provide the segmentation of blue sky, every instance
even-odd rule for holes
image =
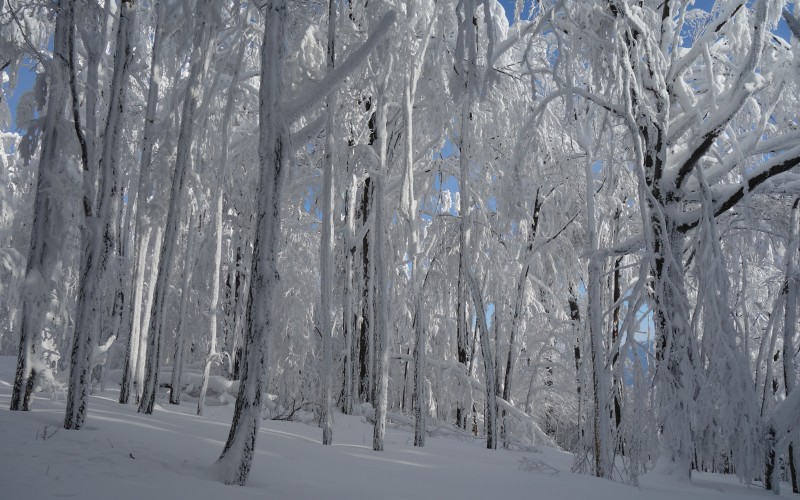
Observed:
[[[505,10],[510,23],[513,23],[515,4],[515,0],[498,0]],[[775,33],[788,41],[790,37],[790,32],[787,25],[783,19],[781,19]],[[694,7],[709,11],[714,4],[714,0],[695,0]],[[527,10],[530,6],[531,0],[525,0],[525,9]]]
[[[12,122],[12,127],[16,129],[16,107],[19,100],[20,96],[32,88],[34,81],[35,75],[32,70],[33,64],[29,61],[24,68],[20,70],[17,85],[13,94],[8,97],[8,102],[11,108]],[[515,4],[515,0],[498,0],[505,10],[510,23],[513,22]],[[790,32],[785,22],[781,19],[775,33],[786,40],[790,40]],[[696,0],[694,5],[705,10],[709,10],[714,3],[714,0]],[[529,9],[531,0],[525,0],[525,9]],[[7,91],[7,86],[5,86],[4,91]]]

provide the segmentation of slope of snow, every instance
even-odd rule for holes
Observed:
[[[117,404],[117,386],[91,397],[86,430],[70,431],[62,429],[64,402],[37,397],[30,413],[8,411],[15,359],[0,356],[0,498],[148,499],[177,498],[234,500],[239,498],[302,499],[487,499],[496,498],[573,499],[582,498],[625,500],[775,498],[770,492],[738,484],[735,478],[696,473],[692,483],[674,483],[670,478],[651,475],[644,477],[640,488],[570,473],[571,455],[550,449],[527,453],[485,449],[482,441],[430,437],[424,449],[413,448],[413,433],[387,425],[386,452],[378,453],[371,450],[372,427],[360,418],[336,414],[333,447],[321,446],[321,429],[300,423],[263,420],[253,467],[247,487],[226,486],[214,480],[209,469],[221,451],[229,427],[232,406],[207,407],[207,416],[196,417],[193,404],[167,405],[162,393],[153,416],[138,415],[135,406]]]

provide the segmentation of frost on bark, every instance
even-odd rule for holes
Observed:
[[[800,278],[798,266],[798,255],[800,251],[800,199],[795,199],[791,210],[789,234],[785,255],[786,266],[782,294],[785,299],[784,307],[783,342],[781,353],[783,365],[784,393],[787,399],[796,388],[797,371],[795,361],[795,344],[798,298],[798,286],[800,286]],[[776,449],[776,426],[770,422],[767,429],[764,488],[768,490],[773,490],[776,494],[780,494],[780,480],[776,476],[777,456]],[[793,440],[788,445],[788,465],[793,493],[798,493],[797,466]]]
[[[215,8],[215,3],[211,0],[200,0],[196,6],[196,12],[199,20],[195,28],[186,94],[184,99],[174,172],[173,174],[164,237],[161,245],[157,276],[154,287],[154,298],[148,335],[145,375],[143,390],[138,409],[139,413],[152,414],[157,394],[163,318],[169,284],[171,265],[178,233],[182,196],[189,169],[195,117],[199,103],[203,78],[207,72],[212,54],[210,17],[214,17],[211,10]]]
[[[793,202],[791,219],[790,236],[786,253],[786,277],[784,294],[786,298],[784,317],[783,348],[782,352],[785,396],[788,397],[792,391],[796,390],[797,370],[795,362],[796,352],[795,345],[798,299],[798,295],[800,284],[800,271],[798,261],[800,249],[800,198]],[[795,453],[794,440],[788,445],[788,463],[793,493],[800,492],[798,485],[797,463]]]
[[[358,400],[359,381],[357,377],[358,371],[357,364],[359,344],[356,334],[356,316],[354,312],[355,299],[354,290],[354,270],[356,249],[355,244],[355,195],[357,191],[357,181],[355,176],[350,174],[351,182],[345,194],[345,226],[344,230],[345,278],[343,296],[342,319],[343,333],[346,343],[346,352],[344,372],[344,400],[343,413],[352,415],[355,404]]]
[[[592,381],[593,413],[592,431],[593,435],[592,445],[594,464],[594,472],[595,477],[611,478],[613,459],[610,443],[610,432],[608,396],[606,376],[606,351],[603,343],[602,304],[602,261],[596,253],[590,256],[588,265],[587,308]],[[583,145],[588,157],[585,164],[586,200],[590,251],[596,252],[599,244],[594,200],[595,188],[589,145]]]
[[[263,6],[265,28],[261,50],[261,75],[259,95],[259,150],[260,170],[258,191],[256,235],[254,240],[250,287],[247,302],[244,338],[245,346],[239,388],[231,426],[225,446],[216,464],[221,480],[227,484],[244,485],[249,474],[261,418],[261,401],[265,383],[268,341],[273,322],[272,311],[274,292],[279,280],[276,264],[278,239],[280,232],[280,199],[283,174],[285,127],[280,113],[282,101],[283,31],[287,17],[285,0],[272,0]]]
[[[497,405],[495,359],[492,353],[486,319],[486,312],[477,280],[472,273],[468,270],[467,279],[476,310],[476,322],[480,331],[481,353],[484,363],[486,399],[486,409],[485,422],[487,443],[487,449],[497,449]]]
[[[209,347],[203,365],[203,371],[197,407],[197,414],[202,416],[209,381],[211,364],[220,357],[217,351],[217,324],[220,289],[220,282],[222,255],[223,217],[223,184],[226,176],[229,147],[230,123],[234,107],[236,90],[247,44],[243,40],[239,47],[235,63],[222,121],[221,154],[217,186],[215,190],[214,225],[214,261],[211,282],[211,299],[209,305]]]
[[[386,420],[386,414],[388,409],[389,329],[389,281],[388,270],[385,263],[387,221],[388,217],[385,195],[385,177],[388,173],[387,152],[387,113],[386,93],[390,71],[387,72],[378,91],[379,95],[377,104],[376,121],[378,164],[373,180],[374,213],[373,232],[373,263],[374,305],[374,349],[375,363],[373,383],[374,389],[373,405],[375,409],[375,420],[373,432],[373,451],[383,451]]]
[[[127,331],[127,339],[125,360],[119,402],[123,404],[128,403],[136,381],[141,387],[141,379],[137,377],[141,344],[147,338],[142,333],[142,310],[144,286],[144,278],[146,273],[148,246],[153,230],[146,215],[147,209],[147,197],[139,195],[146,192],[151,170],[151,163],[154,143],[156,111],[161,80],[161,66],[160,49],[164,35],[162,22],[164,2],[157,2],[149,81],[138,181],[138,188],[134,191],[137,207],[134,234],[142,237],[135,243],[133,276],[130,294],[132,300],[128,302],[130,310],[129,321],[125,326]],[[159,257],[154,251],[154,260]],[[139,396],[137,391],[136,401],[138,404]]]
[[[322,413],[323,445],[331,445],[333,437],[332,394],[332,350],[333,316],[332,303],[334,260],[334,244],[333,240],[334,220],[334,185],[333,174],[335,154],[335,139],[334,130],[337,101],[335,92],[328,96],[325,152],[322,185],[322,235],[320,243],[321,290],[319,322],[319,327],[323,340],[323,366],[321,371],[322,381],[321,401]],[[327,69],[330,74],[335,68],[336,5],[334,0],[329,0],[328,25]]]
[[[180,301],[175,346],[175,350],[173,358],[173,367],[171,381],[169,402],[172,404],[180,404],[181,388],[181,374],[183,366],[184,337],[186,313],[189,301],[190,285],[192,277],[194,258],[194,249],[196,237],[195,218],[194,213],[191,213],[189,222],[187,247],[184,260],[183,277],[183,283],[181,289],[181,297]]]
[[[405,145],[405,155],[406,169],[404,185],[404,196],[407,200],[404,204],[409,233],[408,238],[408,253],[411,259],[411,283],[413,306],[413,324],[415,335],[415,344],[413,357],[414,363],[414,381],[413,402],[415,426],[414,445],[421,447],[425,446],[426,428],[426,418],[428,411],[426,388],[426,355],[427,343],[424,320],[425,311],[423,307],[420,275],[421,271],[420,266],[419,231],[418,226],[416,200],[414,195],[413,148],[413,109],[412,105],[415,83],[416,71],[412,70],[404,92],[403,101],[403,111],[406,124]]]
[[[372,312],[372,272],[372,246],[370,242],[372,235],[371,227],[364,235],[361,241],[359,252],[361,268],[359,273],[360,313],[360,320],[357,325],[359,338],[358,347],[358,366],[356,375],[358,379],[358,393],[361,401],[373,402],[372,395],[372,382],[373,378],[371,358],[370,353],[373,348],[374,342],[370,333],[373,329],[374,320]],[[374,209],[374,184],[370,176],[366,176],[362,187],[358,213],[363,227],[368,224],[369,218]]]
[[[426,358],[427,344],[425,318],[426,311],[423,306],[422,296],[420,234],[419,223],[417,219],[417,204],[415,192],[414,169],[414,124],[413,113],[417,84],[434,24],[431,19],[421,45],[414,55],[415,59],[405,83],[402,105],[405,124],[405,169],[401,199],[401,209],[405,216],[408,229],[408,241],[407,252],[411,260],[411,289],[413,305],[413,326],[415,334],[415,342],[413,358],[414,364],[414,378],[413,401],[415,428],[414,446],[425,446],[426,428],[426,418],[429,410],[426,387]],[[413,18],[413,8],[408,13],[411,24],[417,20]]]
[[[248,476],[255,448],[260,420],[262,395],[265,383],[268,341],[273,321],[273,304],[274,292],[278,285],[277,255],[280,226],[281,188],[284,175],[285,148],[287,141],[287,121],[330,94],[342,80],[366,58],[379,40],[386,35],[394,22],[395,13],[387,14],[379,25],[379,30],[360,47],[335,71],[330,74],[312,91],[293,101],[285,99],[281,81],[284,52],[283,30],[287,21],[287,9],[285,0],[271,0],[262,5],[265,27],[261,52],[261,76],[259,94],[259,159],[260,165],[256,220],[256,234],[253,244],[253,260],[247,306],[240,385],[229,435],[215,467],[222,481],[228,484],[244,485]]]
[[[144,289],[144,279],[148,247],[152,232],[152,228],[147,228],[142,236],[136,251],[137,256],[134,267],[134,292],[134,298],[130,315],[129,332],[120,390],[119,403],[128,404],[133,390],[140,345],[142,296]]]
[[[85,421],[90,378],[91,358],[94,342],[93,329],[100,304],[104,282],[108,281],[107,272],[119,229],[116,225],[120,202],[119,191],[118,153],[122,130],[122,119],[125,103],[126,78],[132,55],[130,41],[135,12],[132,0],[124,0],[121,4],[113,72],[111,84],[108,115],[105,128],[102,152],[99,163],[100,171],[100,185],[97,208],[98,225],[88,228],[89,239],[83,258],[78,294],[77,313],[70,362],[70,369],[64,426],[68,429],[80,429]]]
[[[62,118],[68,99],[68,84],[69,34],[73,28],[74,1],[63,1],[57,11],[53,41],[53,55],[46,69],[48,73],[47,109],[42,130],[42,145],[36,183],[31,236],[23,287],[19,348],[10,409],[30,411],[30,400],[25,397],[26,387],[33,384],[34,352],[35,339],[40,331],[45,312],[45,305],[54,286],[52,275],[60,259],[65,237],[66,221],[61,218],[63,202],[54,186],[59,183],[65,167],[61,159],[61,152],[68,129]]]

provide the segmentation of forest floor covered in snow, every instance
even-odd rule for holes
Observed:
[[[134,405],[119,405],[116,384],[91,397],[86,428],[80,431],[63,430],[64,402],[39,395],[33,403],[33,412],[9,412],[14,359],[0,356],[0,498],[46,499],[51,498],[112,499],[237,499],[241,498],[300,499],[490,499],[494,498],[571,499],[585,498],[622,500],[774,498],[773,494],[755,486],[740,485],[735,477],[695,473],[691,483],[677,483],[671,478],[648,473],[637,487],[571,473],[572,455],[545,447],[535,452],[487,451],[482,440],[430,437],[423,449],[413,447],[413,433],[388,424],[384,452],[371,451],[372,427],[361,418],[336,414],[333,447],[321,446],[321,430],[311,425],[294,422],[263,420],[248,487],[226,486],[215,480],[209,469],[222,449],[230,425],[232,405],[207,407],[206,416],[194,416],[195,404],[169,405],[162,398],[153,415],[139,415]],[[791,496],[790,488],[784,485],[784,495]]]

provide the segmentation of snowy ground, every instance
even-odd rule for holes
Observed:
[[[14,359],[0,356],[0,498],[48,499],[53,498],[108,499],[236,499],[240,498],[277,499],[497,499],[512,498],[549,499],[605,499],[622,500],[775,498],[761,488],[739,485],[735,478],[712,475],[696,474],[692,483],[674,484],[669,478],[647,475],[639,488],[570,473],[571,456],[548,448],[536,453],[485,450],[482,442],[449,438],[429,438],[424,449],[413,448],[413,434],[388,426],[384,453],[371,451],[372,428],[359,417],[336,415],[333,447],[322,447],[320,429],[302,423],[263,421],[256,456],[247,487],[225,486],[212,478],[209,469],[221,450],[230,425],[231,406],[208,407],[206,417],[193,416],[194,404],[173,406],[162,403],[151,416],[138,415],[134,406],[118,405],[116,386],[91,398],[86,430],[68,431],[61,428],[65,403],[38,396],[30,413],[8,411]],[[526,461],[541,461],[554,469],[532,471],[520,466]]]

